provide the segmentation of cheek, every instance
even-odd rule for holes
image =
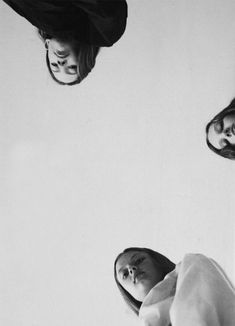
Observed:
[[[131,296],[135,297],[135,290],[131,283],[125,282],[120,282],[119,280],[119,282],[126,292],[127,291]]]
[[[117,275],[117,281],[119,282],[122,287],[124,287],[123,280],[119,277]]]
[[[127,281],[126,281],[123,279],[122,278],[118,273],[117,276],[117,280],[122,287],[126,290],[128,289],[126,289],[128,285]]]
[[[55,56],[54,56],[53,52],[48,49],[48,58],[50,63],[53,62],[57,61],[56,60]]]
[[[118,278],[117,279],[118,281],[123,288],[129,293],[133,296],[134,296],[135,287],[134,287],[132,282],[128,282],[128,280],[123,281],[125,280]]]
[[[151,264],[149,267],[149,280],[152,285],[156,285],[156,283],[160,282],[163,278],[163,273],[159,267],[158,269],[155,265]]]
[[[221,138],[221,134],[217,134],[214,129],[214,125],[211,125],[208,131],[208,140],[211,145],[218,149],[222,148],[221,147],[219,144],[220,138]]]
[[[69,53],[69,59],[73,64],[77,64],[77,55],[76,54],[72,49]]]
[[[142,302],[149,291],[150,290],[149,287],[141,283],[137,286],[134,286],[130,284],[125,290],[135,299]]]

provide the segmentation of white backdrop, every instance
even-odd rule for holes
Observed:
[[[33,27],[4,3],[0,2],[0,57],[0,103],[1,107],[0,130],[0,197],[1,201],[0,240],[0,324],[6,326],[19,326],[136,325],[137,321],[126,311],[113,280],[113,261],[119,252],[129,246],[146,246],[161,252],[178,263],[186,252],[201,252],[217,260],[232,280],[235,281],[234,211],[235,195],[235,163],[220,157],[209,151],[205,143],[205,125],[216,113],[229,104],[235,93],[235,1],[229,0],[129,0],[129,15],[126,33],[116,45],[100,52],[93,72],[78,86],[62,87],[50,79],[45,64],[44,48]]]

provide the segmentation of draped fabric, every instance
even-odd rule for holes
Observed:
[[[91,44],[97,46],[110,46],[119,40],[126,28],[127,12],[127,5],[126,0],[83,0],[81,1],[75,0],[4,0],[8,5],[20,15],[29,21],[33,25],[44,32],[53,37],[66,36],[66,35],[73,36],[76,40],[87,44]]]
[[[173,271],[166,276],[163,281],[157,284],[149,293],[142,304],[139,313],[143,325],[150,326],[235,326],[235,290],[225,274],[218,264],[212,260],[200,254],[187,254],[184,258],[176,267]]]

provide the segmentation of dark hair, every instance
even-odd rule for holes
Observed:
[[[147,248],[131,247],[126,249],[121,253],[119,254],[115,260],[114,265],[114,277],[117,285],[122,296],[126,303],[133,312],[137,315],[139,315],[139,310],[141,306],[142,302],[139,301],[132,297],[129,292],[126,291],[122,286],[117,279],[116,266],[118,259],[124,254],[131,251],[137,251],[147,253],[151,258],[154,264],[158,266],[161,265],[161,269],[163,273],[163,278],[170,272],[175,268],[175,264],[172,262],[166,257],[157,252]]]
[[[206,141],[209,148],[214,152],[222,157],[234,160],[235,158],[235,145],[233,145],[229,144],[220,149],[215,148],[209,141],[208,136],[209,129],[211,125],[215,123],[220,122],[224,119],[224,117],[231,113],[235,113],[235,99],[233,99],[229,105],[229,106],[224,109],[219,113],[207,124],[206,129]]]
[[[93,68],[95,66],[96,58],[100,49],[100,47],[88,44],[86,44],[78,42],[72,37],[61,36],[62,40],[71,43],[76,54],[79,70],[79,74],[78,78],[74,81],[70,83],[66,83],[62,82],[57,79],[56,78],[51,69],[50,62],[49,62],[47,45],[45,44],[46,50],[46,62],[49,72],[51,76],[58,84],[71,86],[80,83],[89,73]],[[44,42],[45,43],[46,39],[50,39],[53,37],[41,30],[37,30],[41,38]],[[60,39],[58,36],[57,39]]]

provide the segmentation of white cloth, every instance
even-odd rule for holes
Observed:
[[[225,274],[216,262],[200,254],[187,254],[180,264],[159,283],[149,292],[141,306],[139,313],[143,325],[150,326],[235,326],[235,290]]]

